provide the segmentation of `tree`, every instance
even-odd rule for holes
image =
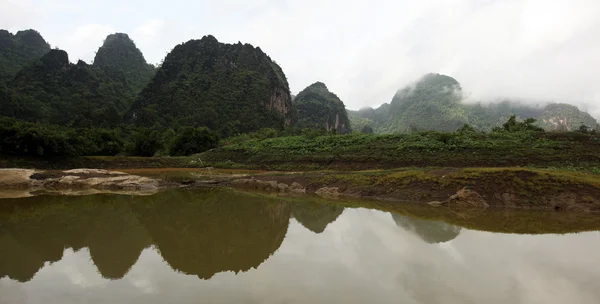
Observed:
[[[544,132],[544,129],[540,127],[535,125],[537,120],[533,118],[527,118],[522,122],[518,122],[515,115],[512,115],[508,120],[503,126],[502,128],[495,128],[494,130],[495,132],[502,131],[514,133],[515,132],[529,131],[538,132]]]
[[[133,149],[132,154],[136,156],[150,157],[155,155],[155,153],[163,147],[160,134],[158,131],[151,129],[141,129],[134,133],[133,138]]]
[[[218,134],[205,127],[200,127],[196,128],[190,127],[183,127],[179,134],[174,138],[170,151],[171,155],[178,156],[185,156],[203,152],[218,146],[219,138]]]

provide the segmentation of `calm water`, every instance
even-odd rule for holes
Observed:
[[[147,197],[97,195],[81,197],[50,196],[0,200],[0,303],[338,303],[600,303],[600,233],[594,231],[566,234],[521,235],[513,232],[576,231],[589,230],[597,220],[588,216],[581,219],[568,215],[497,212],[478,214],[428,214],[430,218],[444,218],[453,224],[410,217],[405,214],[427,214],[423,209],[407,209],[398,214],[363,208],[342,208],[338,206],[248,195],[217,189],[195,191],[170,191]],[[480,230],[501,231],[497,233],[467,229],[458,225]]]

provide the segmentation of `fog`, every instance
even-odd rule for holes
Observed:
[[[93,0],[83,2],[72,0],[0,0],[0,27],[14,31],[26,28],[36,28],[53,45],[68,51],[72,60],[82,59],[89,62],[107,34],[119,31],[129,33],[150,62],[159,63],[176,44],[212,33],[220,41],[234,43],[240,41],[259,46],[284,68],[293,94],[316,81],[322,81],[352,109],[389,102],[397,90],[426,73],[435,72],[452,76],[460,82],[467,100],[487,102],[504,98],[517,99],[525,103],[569,102],[600,117],[600,87],[597,72],[600,64],[600,0],[445,0],[411,1],[354,0],[338,1],[329,0],[190,1],[176,0],[165,2]]]

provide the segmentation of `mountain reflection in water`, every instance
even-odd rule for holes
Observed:
[[[248,303],[515,303],[599,303],[600,291],[595,287],[600,278],[595,252],[600,249],[600,234],[594,232],[560,235],[546,233],[581,232],[597,227],[592,214],[537,213],[489,210],[475,217],[466,217],[439,209],[407,205],[390,205],[397,214],[363,207],[386,209],[386,202],[366,202],[358,209],[356,203],[324,202],[311,198],[294,199],[246,194],[225,189],[210,188],[202,190],[170,190],[151,196],[94,195],[77,197],[47,196],[0,200],[0,303],[169,303],[173,302]],[[523,235],[506,233],[534,233],[540,235]],[[474,229],[500,232],[496,233],[478,231]]]
[[[200,192],[184,191],[168,191],[153,196],[133,197],[101,195],[77,197],[46,196],[21,199],[13,202],[1,201],[0,248],[0,277],[5,276],[23,282],[30,280],[45,263],[60,261],[65,248],[71,248],[76,251],[86,246],[89,250],[92,260],[105,279],[121,279],[136,262],[142,250],[154,245],[164,259],[174,270],[208,280],[216,273],[226,271],[246,271],[259,265],[280,247],[286,233],[290,216],[290,205],[284,202],[274,202],[255,197],[215,189]]]

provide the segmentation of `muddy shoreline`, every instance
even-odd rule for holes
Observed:
[[[344,172],[277,172],[204,168],[200,169],[136,169],[117,171],[93,169],[78,169],[65,171],[51,170],[0,169],[0,190],[24,190],[28,192],[52,192],[76,195],[100,193],[151,194],[165,189],[203,187],[210,186],[235,188],[240,190],[282,196],[315,196],[330,200],[343,199],[364,199],[384,201],[396,204],[411,203],[456,209],[469,209],[502,208],[600,213],[600,175],[564,171],[517,168],[431,168]]]

